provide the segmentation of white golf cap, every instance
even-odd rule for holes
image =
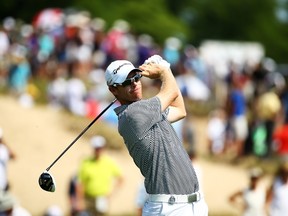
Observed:
[[[142,71],[138,68],[135,68],[133,64],[129,61],[125,60],[115,60],[117,61],[113,61],[107,68],[105,72],[105,80],[106,78],[107,85],[119,84],[123,83],[126,79],[129,73],[135,70],[136,71]]]
[[[100,136],[96,135],[98,136],[93,136],[90,141],[91,142],[91,146],[94,148],[99,148],[104,147],[106,143],[106,139],[104,137]]]

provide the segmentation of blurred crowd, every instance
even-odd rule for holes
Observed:
[[[49,106],[58,109],[65,109],[76,115],[91,118],[97,116],[112,99],[105,82],[104,71],[107,65],[112,61],[118,59],[126,59],[138,66],[144,63],[147,58],[154,54],[159,54],[169,62],[186,102],[214,104],[207,115],[208,119],[206,131],[209,153],[214,156],[228,155],[236,160],[251,155],[261,158],[269,158],[280,157],[285,160],[288,154],[288,90],[285,76],[277,71],[277,64],[272,58],[264,57],[255,64],[228,62],[223,70],[227,71],[226,76],[219,76],[214,67],[202,58],[200,50],[192,44],[186,44],[176,37],[168,37],[163,44],[157,44],[149,34],[135,34],[126,20],[116,20],[111,27],[101,18],[93,18],[86,12],[73,11],[66,14],[56,9],[47,9],[38,13],[32,23],[25,23],[10,17],[5,18],[0,27],[0,89],[7,89],[11,95],[18,99],[20,104],[27,107],[32,107],[39,96],[40,88],[33,82],[38,78],[46,80],[45,93]],[[188,113],[187,119],[174,124],[175,128],[183,142],[188,143],[188,154],[195,154],[195,136],[194,129],[190,118],[194,114]],[[146,94],[153,94],[153,90],[158,88],[157,81],[142,79]],[[116,124],[116,116],[112,112],[104,116],[104,120]]]

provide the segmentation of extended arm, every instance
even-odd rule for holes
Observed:
[[[152,63],[147,64],[143,64],[139,69],[143,70],[142,75],[149,78],[154,79],[160,79],[162,83],[161,86],[159,93],[156,96],[160,99],[161,103],[161,107],[162,111],[166,110],[169,106],[170,110],[168,115],[168,119],[170,122],[174,122],[183,118],[186,116],[186,112],[183,99],[173,74],[169,67],[164,66],[160,64],[157,64],[152,62]]]

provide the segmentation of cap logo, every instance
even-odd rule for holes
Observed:
[[[125,63],[121,65],[117,68],[113,70],[113,74],[117,74],[118,70],[122,69],[120,68],[126,65],[132,65],[129,63]]]

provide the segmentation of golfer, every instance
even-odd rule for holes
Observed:
[[[186,151],[176,134],[171,123],[186,117],[186,112],[183,99],[174,77],[170,69],[170,64],[158,55],[154,55],[146,60],[139,68],[135,68],[131,62],[124,60],[117,60],[111,63],[107,68],[105,72],[105,76],[109,90],[118,100],[122,106],[115,108],[118,119],[118,131],[123,138],[128,150],[136,165],[140,170],[145,179],[145,187],[148,194],[148,199],[143,208],[142,216],[162,216],[167,215],[172,216],[176,215],[181,216],[208,216],[208,208],[201,193],[200,195],[198,181],[193,167]],[[142,99],[142,87],[140,77],[146,77],[152,79],[159,79],[161,82],[161,87],[158,94],[148,99]]]

